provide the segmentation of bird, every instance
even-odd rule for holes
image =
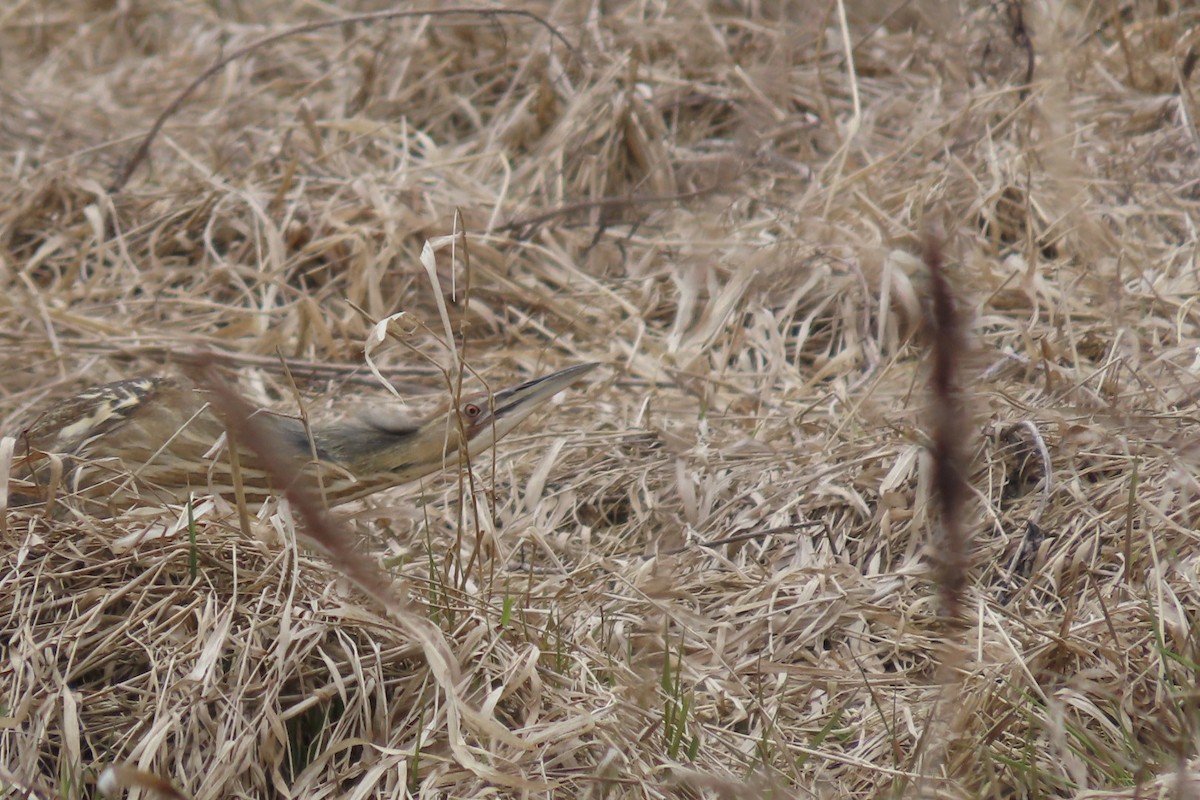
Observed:
[[[9,500],[13,507],[66,496],[93,515],[110,516],[120,510],[149,502],[183,503],[203,492],[234,497],[240,487],[247,504],[255,506],[290,487],[271,485],[280,473],[269,464],[281,457],[330,507],[357,500],[382,490],[421,478],[484,452],[552,398],[600,365],[586,362],[508,388],[461,397],[422,421],[387,408],[377,408],[342,421],[310,424],[301,418],[256,410],[250,420],[272,453],[265,459],[251,449],[234,444],[235,458],[229,457],[230,425],[210,391],[179,377],[137,377],[95,387],[45,408],[19,433]]]

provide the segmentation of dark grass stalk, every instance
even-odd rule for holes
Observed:
[[[943,625],[937,654],[939,662],[936,679],[942,690],[942,701],[930,709],[929,721],[922,732],[916,750],[926,780],[946,769],[951,742],[959,737],[957,693],[966,655],[962,637],[966,627],[964,608],[970,557],[970,543],[964,511],[969,491],[966,477],[970,423],[963,396],[961,372],[967,353],[967,338],[961,313],[944,266],[943,241],[938,233],[930,232],[925,235],[923,258],[930,280],[926,324],[930,353],[929,392],[931,418],[929,424],[933,500],[935,508],[931,554],[933,578],[937,588]],[[971,765],[955,764],[953,770],[970,772]]]
[[[271,484],[283,492],[303,522],[306,535],[326,552],[334,565],[362,589],[388,609],[398,609],[399,605],[388,580],[376,563],[357,550],[351,538],[343,528],[335,523],[323,507],[311,481],[297,466],[295,462],[283,455],[286,449],[278,446],[271,431],[254,418],[254,408],[220,377],[211,361],[200,358],[197,365],[201,383],[211,392],[211,403],[226,423],[231,444],[235,441],[256,455],[270,478]],[[248,527],[248,518],[242,524]]]
[[[968,461],[966,444],[969,437],[969,419],[963,399],[961,373],[967,352],[967,340],[961,313],[944,267],[943,242],[936,233],[926,235],[923,258],[930,277],[930,301],[927,313],[927,325],[930,336],[931,367],[929,384],[932,418],[930,435],[933,466],[933,488],[938,515],[933,551],[934,578],[938,588],[942,612],[951,619],[960,619],[970,563],[970,543],[963,512],[969,492],[966,476]]]

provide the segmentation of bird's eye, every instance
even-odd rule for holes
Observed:
[[[478,405],[474,403],[468,403],[463,408],[464,415],[470,420],[476,420],[482,413],[482,408]]]

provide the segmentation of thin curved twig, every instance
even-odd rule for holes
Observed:
[[[264,37],[240,48],[219,59],[204,71],[175,98],[159,116],[134,152],[123,164],[107,191],[114,194],[122,191],[135,170],[146,159],[153,142],[169,118],[175,114],[199,87],[230,64],[263,47],[289,37],[342,25],[419,16],[451,16],[455,15],[512,16],[529,19],[543,26],[565,47],[572,57],[578,54],[560,31],[542,17],[530,11],[507,9],[485,9],[465,7],[364,13],[331,20],[324,20],[291,27]]]

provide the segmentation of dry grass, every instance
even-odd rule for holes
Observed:
[[[283,359],[315,415],[382,391],[363,363],[361,347],[374,321],[403,310],[410,325],[374,355],[407,397],[444,390],[441,303],[471,368],[498,384],[588,360],[608,364],[603,380],[575,391],[472,470],[373,497],[338,524],[392,575],[391,601],[381,604],[302,541],[288,511],[269,506],[243,530],[228,502],[202,503],[191,526],[179,509],[139,508],[110,521],[7,510],[0,584],[0,777],[8,797],[91,797],[105,765],[162,776],[187,797],[1196,797],[1200,460],[1194,408],[1198,346],[1196,32],[1200,16],[1180,3],[944,3],[672,2],[529,4],[530,17],[419,16],[297,31],[229,63],[172,114],[123,189],[109,190],[156,117],[215,60],[261,38],[338,14],[330,3],[27,2],[0,11],[0,389],[0,434],[12,436],[37,402],[122,376],[171,372],[195,349],[210,349],[256,403],[295,408]],[[922,231],[941,228],[946,279],[964,308],[972,352],[956,365],[971,474],[961,527],[970,546],[968,574],[936,573],[935,476],[930,460],[928,286]],[[468,250],[439,250],[435,284],[419,262],[423,245],[454,230],[460,212]],[[939,612],[951,590],[961,625]]]

